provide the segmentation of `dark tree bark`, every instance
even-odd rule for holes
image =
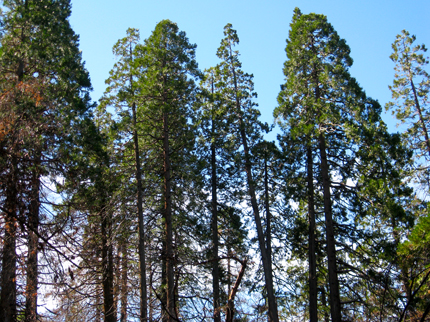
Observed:
[[[255,187],[252,172],[250,154],[245,127],[242,117],[241,111],[242,107],[240,103],[236,73],[234,66],[232,66],[232,70],[236,102],[236,109],[238,114],[240,135],[242,144],[244,151],[244,163],[246,175],[247,177],[248,191],[250,198],[257,230],[257,234],[262,261],[268,300],[268,307],[269,305],[268,316],[269,322],[278,322],[279,320],[276,300],[274,292],[272,272],[272,268],[266,245],[265,237],[263,232],[260,214],[258,207],[255,191]],[[231,46],[230,51],[231,53]]]
[[[18,196],[17,191],[17,165],[16,158],[12,156],[10,171],[8,178],[7,177],[5,208],[5,221],[3,253],[3,257],[1,277],[0,317],[0,320],[4,322],[15,322],[17,312],[16,301],[17,297],[16,288],[16,240],[17,224],[16,220],[17,212],[17,200]]]
[[[147,296],[146,273],[146,264],[145,243],[145,239],[144,222],[142,205],[143,201],[141,164],[140,163],[140,153],[138,137],[137,130],[137,124],[136,105],[134,102],[132,105],[133,129],[133,135],[135,158],[136,179],[137,183],[137,205],[138,213],[139,235],[139,251],[140,273],[140,282],[141,304],[141,316],[140,320],[143,322],[146,322],[148,318],[147,311]]]
[[[424,118],[422,114],[422,109],[419,103],[417,92],[413,81],[412,78],[409,78],[410,83],[413,91],[415,104],[421,125],[421,127],[424,133],[425,141],[427,152],[430,157],[430,141],[428,132],[427,127],[425,123]]]
[[[113,284],[113,249],[112,242],[111,238],[112,222],[110,214],[106,212],[106,208],[107,207],[103,206],[101,212],[102,222],[101,226],[102,250],[102,283],[103,287],[104,309],[104,322],[116,322],[116,312],[114,309]]]
[[[39,239],[38,234],[39,220],[40,198],[39,196],[40,192],[40,157],[38,157],[34,165],[34,169],[32,174],[30,207],[28,215],[28,243],[27,274],[26,296],[25,319],[26,322],[37,322],[37,304],[38,282],[38,247]]]
[[[266,287],[268,300],[269,309],[268,313],[269,317],[269,322],[278,322],[278,313],[275,295],[274,294],[272,271],[272,267],[271,267],[263,231],[262,226],[261,219],[256,198],[255,190],[251,167],[249,149],[245,132],[242,124],[241,131],[242,143],[244,147],[245,159],[245,169],[247,177],[248,189],[251,200],[251,205],[253,210],[257,231],[257,235],[259,242],[260,251],[262,259]]]
[[[128,262],[127,245],[125,241],[124,240],[121,249],[122,247],[121,253],[122,251],[121,266],[121,276],[120,299],[121,303],[120,312],[120,322],[126,322],[128,316],[127,312],[128,300]]]
[[[218,221],[217,198],[217,172],[216,153],[216,149],[215,144],[216,143],[212,142],[211,147],[211,171],[212,205],[212,220],[211,224],[212,234],[212,255],[214,259],[212,266],[213,288],[213,296],[214,318],[214,322],[220,322],[220,318],[219,281],[219,271],[218,250],[219,246],[218,229]],[[212,139],[215,133],[214,122],[212,118]],[[214,91],[212,82],[212,95]]]
[[[265,234],[266,242],[266,246],[268,259],[270,267],[272,266],[272,258],[271,235],[271,216],[269,196],[268,171],[268,166],[267,161],[268,155],[267,148],[264,152],[264,189],[265,197],[264,199],[266,215],[266,236]]]
[[[317,297],[317,287],[316,264],[316,238],[315,234],[316,228],[316,223],[314,203],[314,194],[313,171],[313,160],[312,149],[309,145],[307,148],[307,169],[308,191],[308,203],[309,237],[309,248],[308,252],[309,264],[309,306],[310,322],[318,322]]]
[[[339,286],[337,267],[334,231],[334,225],[332,215],[332,211],[330,187],[329,167],[328,164],[326,150],[326,144],[324,135],[321,133],[319,136],[320,153],[321,163],[321,171],[323,182],[323,189],[324,209],[326,228],[327,255],[328,259],[329,286],[330,294],[330,305],[332,322],[341,322],[341,308]]]
[[[171,187],[171,174],[170,151],[169,135],[168,112],[163,112],[163,146],[164,176],[164,210],[163,214],[164,218],[166,251],[165,259],[166,257],[166,283],[167,281],[166,297],[167,321],[172,322],[175,315],[174,279],[174,264],[173,241],[172,214]]]

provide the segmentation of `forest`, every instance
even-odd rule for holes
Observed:
[[[430,214],[428,208],[430,181],[430,123],[429,102],[430,80],[425,45],[417,44],[416,37],[403,29],[395,39],[390,57],[396,74],[391,85],[392,99],[385,107],[369,96],[350,73],[352,62],[350,49],[324,15],[294,10],[286,39],[284,75],[273,114],[278,128],[276,142],[264,138],[275,126],[261,121],[252,73],[243,70],[237,45],[240,39],[232,24],[226,24],[216,55],[220,63],[202,71],[197,67],[196,47],[174,21],[160,20],[148,38],[141,41],[138,29],[129,28],[111,49],[115,58],[102,99],[96,102],[91,97],[92,86],[79,49],[79,38],[69,23],[71,0],[2,0],[0,26],[0,322],[91,321],[97,322],[250,321],[344,321],[430,322]],[[402,125],[400,132],[390,133],[381,116],[384,110],[391,111]]]

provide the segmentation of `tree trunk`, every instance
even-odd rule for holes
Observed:
[[[113,311],[115,312],[116,320],[117,322],[118,318],[117,315],[119,307],[121,278],[121,253],[122,245],[120,241],[119,241],[117,245],[117,247],[116,254],[113,254],[115,261],[114,260],[113,271],[114,271],[113,278]],[[113,232],[112,230],[111,236],[113,236]]]
[[[264,171],[264,181],[265,199],[266,221],[266,244],[267,254],[270,268],[272,265],[272,257],[271,236],[271,214],[270,207],[269,194],[268,173],[268,169],[267,160],[268,156],[267,154],[267,150],[265,150]]]
[[[314,205],[314,195],[313,172],[313,160],[312,149],[309,145],[307,148],[307,169],[308,191],[308,203],[309,237],[309,247],[308,251],[309,269],[309,306],[310,322],[318,322],[317,297],[317,287],[316,264],[316,238],[315,234],[316,226],[315,210]]]
[[[104,204],[101,211],[102,223],[101,227],[102,247],[102,282],[103,288],[104,310],[104,322],[116,322],[116,313],[113,308],[114,308],[113,297],[113,250],[111,237],[111,233],[112,227],[111,228],[112,221],[109,214],[107,213]]]
[[[167,296],[166,307],[168,316],[167,318],[169,322],[172,322],[175,316],[174,280],[174,259],[173,248],[172,217],[171,194],[171,175],[170,152],[169,137],[168,116],[168,112],[163,112],[163,148],[164,170],[164,220],[165,230],[166,252],[166,271],[167,287],[166,298]]]
[[[162,243],[161,266],[162,264],[161,271],[161,295],[162,317],[162,322],[167,322],[169,317],[169,315],[167,311],[167,279],[167,269],[166,248],[167,250],[166,241],[166,236],[163,237]]]
[[[152,268],[151,271],[149,278],[149,318],[149,322],[153,322],[154,320],[154,301],[153,282],[153,277]],[[151,263],[148,267],[152,267]]]
[[[120,322],[125,322],[127,321],[127,317],[128,295],[128,262],[127,245],[126,241],[122,241],[122,249],[121,272],[121,292],[120,299],[121,303],[120,314]]]
[[[226,322],[233,322],[234,320],[234,315],[235,311],[234,304],[234,300],[239,286],[243,277],[247,264],[247,259],[246,259],[241,262],[242,265],[236,280],[235,284],[229,293],[229,296],[227,304],[226,313]]]
[[[418,97],[414,83],[412,79],[412,77],[410,77],[409,80],[413,91],[415,103],[422,129],[424,133],[425,140],[427,152],[429,155],[430,157],[430,141],[428,131],[422,114],[422,110],[419,103]]]
[[[267,159],[267,149],[265,152],[265,162],[264,167],[265,167],[264,171],[265,171],[264,177],[265,197],[266,219],[266,244],[267,260],[269,269],[270,279],[272,279],[272,258],[271,235],[271,214],[269,200],[268,172]],[[272,280],[272,300],[268,295],[269,301],[269,311],[272,306],[272,312],[276,312],[276,317],[278,317],[276,301],[274,295],[273,284]],[[270,306],[271,301],[272,305]],[[273,316],[272,319],[273,322]],[[270,322],[270,317],[269,320]]]
[[[17,168],[16,159],[13,155],[11,162],[11,166],[6,188],[5,213],[4,243],[3,246],[3,257],[1,277],[0,320],[4,322],[15,322],[17,313],[16,302],[17,298],[16,291],[16,237],[17,225],[16,221],[17,211]]]
[[[27,271],[26,299],[25,318],[26,322],[37,322],[37,302],[38,280],[38,244],[39,240],[38,235],[39,219],[40,199],[39,195],[40,191],[40,156],[35,161],[34,168],[32,175],[32,179],[30,207],[28,215],[28,246]]]
[[[261,219],[257,203],[253,178],[252,173],[249,149],[245,129],[241,113],[241,105],[238,90],[236,72],[234,66],[232,66],[232,70],[236,103],[236,109],[239,121],[240,134],[245,156],[245,170],[247,178],[248,190],[250,198],[257,230],[257,234],[262,260],[269,307],[268,314],[268,318],[269,322],[279,322],[276,300],[274,292],[272,272],[272,268],[269,261],[267,249],[261,222]],[[230,54],[232,57],[232,50],[230,46]]]
[[[430,301],[427,305],[425,310],[420,320],[420,322],[425,322],[426,318],[430,312]]]
[[[143,201],[142,182],[142,178],[140,160],[140,154],[137,130],[136,104],[134,102],[132,105],[133,123],[133,135],[135,155],[136,180],[137,184],[137,204],[138,214],[139,236],[139,252],[140,272],[140,276],[141,310],[141,314],[140,321],[145,322],[147,321],[147,296],[146,273],[146,265],[145,242],[144,222],[142,205]]]
[[[243,124],[241,124],[241,131],[242,143],[244,147],[245,159],[245,169],[247,177],[248,189],[251,200],[251,204],[253,211],[257,230],[257,234],[263,266],[263,269],[265,277],[265,281],[269,306],[268,315],[269,322],[278,322],[278,314],[276,300],[274,293],[272,271],[272,269],[268,255],[268,251],[266,247],[266,243],[264,239],[264,235],[255,192],[254,182],[252,177],[251,166],[248,144]],[[242,123],[241,118],[239,123]]]
[[[220,315],[219,286],[219,271],[218,250],[219,246],[218,235],[218,223],[217,200],[217,175],[216,152],[215,143],[211,143],[211,168],[212,172],[211,174],[212,196],[212,220],[211,224],[212,232],[212,255],[214,259],[212,268],[213,286],[213,296],[214,318],[214,322],[220,322]],[[212,134],[214,134],[214,122],[212,119]],[[213,87],[212,92],[213,94]]]
[[[341,310],[339,286],[338,276],[337,271],[336,254],[334,232],[334,227],[332,215],[329,169],[326,152],[326,145],[324,136],[321,132],[319,136],[321,164],[321,171],[323,182],[323,190],[324,208],[326,228],[326,235],[327,249],[330,296],[330,305],[332,322],[341,322]]]

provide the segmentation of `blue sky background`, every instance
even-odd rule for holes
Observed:
[[[228,23],[232,23],[240,39],[239,49],[244,72],[254,73],[255,90],[258,94],[258,101],[264,122],[273,123],[272,113],[277,104],[276,98],[284,79],[282,69],[286,56],[284,51],[294,8],[299,7],[304,14],[312,12],[324,14],[340,36],[346,40],[351,49],[351,53],[354,63],[350,71],[364,89],[368,95],[378,100],[384,106],[392,97],[387,85],[392,84],[394,73],[394,63],[388,58],[392,51],[391,46],[397,35],[404,29],[417,36],[417,43],[424,43],[430,47],[430,0],[364,0],[360,1],[346,0],[310,0],[294,1],[268,0],[264,1],[252,0],[232,0],[228,1],[188,0],[181,1],[167,0],[152,1],[142,0],[72,0],[72,13],[70,21],[75,32],[80,35],[80,48],[94,87],[92,98],[97,101],[103,94],[105,87],[105,80],[115,61],[111,50],[116,41],[125,36],[128,27],[139,28],[142,40],[148,37],[159,21],[167,19],[177,23],[180,30],[185,31],[191,43],[197,43],[196,57],[201,70],[216,65],[219,61],[215,54],[223,35],[223,27]],[[396,131],[396,121],[390,113],[383,117],[391,131]]]

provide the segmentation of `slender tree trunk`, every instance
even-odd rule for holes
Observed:
[[[314,203],[314,195],[313,172],[313,160],[312,149],[309,145],[307,148],[307,169],[308,191],[308,202],[309,236],[309,247],[308,251],[309,267],[309,306],[310,322],[318,322],[317,297],[317,287],[316,264],[316,238],[315,234],[316,228],[316,223]]]
[[[236,72],[234,66],[232,66],[232,70],[236,103],[236,110],[238,115],[239,121],[240,134],[244,150],[245,160],[245,170],[247,178],[248,190],[250,198],[257,230],[257,234],[262,260],[269,307],[268,314],[268,318],[269,322],[278,322],[279,320],[276,300],[274,292],[272,272],[272,268],[269,261],[267,249],[261,222],[261,219],[256,198],[255,190],[251,166],[250,155],[245,128],[241,113],[241,105],[238,90]],[[230,46],[230,54],[232,57],[232,50]]]
[[[161,274],[161,294],[162,316],[162,322],[167,322],[168,320],[169,315],[167,311],[167,273],[167,269],[166,248],[167,250],[166,241],[166,236],[162,236],[164,237],[162,243],[162,252],[161,257],[162,261]]]
[[[110,214],[106,212],[106,207],[103,205],[101,212],[102,220],[101,230],[102,244],[102,282],[103,288],[104,310],[104,322],[116,322],[116,313],[114,310],[113,285],[113,250],[111,238],[111,225],[112,223]]]
[[[178,299],[179,297],[179,280],[180,276],[179,271],[176,271],[175,277],[174,290],[175,294],[174,292],[175,299]],[[180,315],[179,309],[180,309],[178,305],[176,305],[175,306],[175,317],[179,317]],[[176,234],[175,237],[177,237]],[[177,238],[174,239],[177,240]],[[176,304],[176,300],[175,303]]]
[[[133,103],[132,107],[133,119],[133,130],[134,152],[136,167],[137,196],[137,215],[139,219],[139,251],[140,273],[140,320],[144,322],[148,321],[148,297],[146,287],[146,265],[145,242],[145,229],[143,223],[143,215],[142,202],[143,204],[142,172],[140,166],[140,160],[139,139],[137,135],[137,124],[136,107],[136,103]]]
[[[424,133],[425,140],[427,152],[429,155],[430,157],[430,141],[428,132],[427,127],[424,120],[421,107],[419,103],[418,97],[414,83],[411,77],[410,76],[409,80],[413,91],[415,103],[422,129]]]
[[[136,180],[137,182],[137,205],[138,213],[139,235],[139,251],[140,273],[141,312],[140,320],[143,322],[147,322],[147,296],[146,273],[146,264],[145,243],[145,239],[144,222],[142,205],[143,201],[142,174],[141,172],[139,144],[137,130],[137,126],[136,105],[134,102],[132,105],[133,123],[133,135],[135,155]]]
[[[10,171],[6,187],[5,214],[4,240],[3,249],[3,258],[1,276],[1,284],[0,321],[7,322],[15,322],[17,311],[16,302],[17,298],[16,291],[16,239],[17,225],[16,221],[17,211],[17,200],[18,196],[17,189],[17,165],[16,158],[12,156]]]
[[[216,154],[216,150],[215,143],[212,142],[211,147],[211,168],[212,172],[211,174],[212,196],[212,220],[211,224],[212,232],[212,240],[213,246],[212,250],[214,259],[212,268],[213,286],[213,296],[214,318],[214,322],[220,322],[220,315],[219,286],[219,271],[218,250],[219,246],[218,233],[218,222],[217,199],[217,171]],[[212,120],[212,139],[215,132],[213,118]],[[213,93],[213,83],[212,85],[212,95]]]
[[[116,254],[113,254],[115,260],[113,270],[114,271],[113,278],[113,310],[115,313],[116,321],[118,320],[118,316],[117,315],[119,307],[121,279],[121,254],[122,246],[120,241],[117,246],[117,249]],[[113,230],[110,235],[113,236]]]
[[[267,162],[268,162],[267,150],[265,151],[264,170],[264,181],[265,199],[266,221],[266,244],[267,254],[270,268],[272,265],[272,257],[271,236],[271,214],[270,207],[269,194],[268,173],[268,166]]]
[[[254,183],[252,176],[250,158],[246,135],[243,124],[241,124],[241,131],[242,143],[244,147],[245,159],[245,169],[247,177],[248,189],[251,200],[251,205],[253,210],[257,231],[257,235],[259,242],[261,257],[262,257],[263,269],[265,277],[265,281],[269,306],[268,315],[269,322],[278,322],[278,314],[276,300],[274,293],[272,271],[272,269],[268,255],[268,251],[266,247],[266,243],[264,239],[264,235],[256,197]],[[240,121],[242,123],[241,118]]]
[[[154,320],[154,302],[153,283],[153,274],[152,271],[149,277],[149,322],[153,322]],[[151,265],[150,266],[151,268]]]
[[[142,205],[143,203],[143,195],[142,178],[140,158],[140,153],[137,129],[137,122],[136,103],[132,102],[132,107],[133,141],[134,145],[137,192],[137,206],[138,214],[139,236],[139,250],[140,276],[140,293],[141,297],[140,308],[140,321],[147,322],[147,296],[146,273],[146,267],[145,240],[144,221]],[[133,75],[130,74],[130,87],[134,97],[133,80]],[[130,44],[129,52],[131,61],[133,61],[133,55],[132,44]]]
[[[235,307],[234,306],[234,300],[238,289],[244,274],[247,264],[247,259],[246,259],[241,262],[241,270],[240,270],[236,280],[235,284],[229,293],[229,296],[227,304],[226,315],[226,322],[233,322],[234,320]]]
[[[265,197],[266,220],[266,242],[267,260],[270,271],[269,274],[272,279],[272,257],[271,234],[271,214],[269,200],[269,191],[268,178],[267,151],[265,151],[264,177]],[[273,304],[272,302],[272,311],[276,308],[276,316],[278,316],[276,302]],[[270,301],[276,301],[273,293],[272,297],[274,298]],[[273,280],[272,283],[272,294],[273,292]]]
[[[231,278],[231,261],[230,257],[232,256],[232,251],[230,248],[230,239],[228,236],[227,243],[227,252],[228,256],[227,263],[227,290],[229,295],[231,292],[232,283]]]
[[[423,286],[426,285],[430,276],[430,269],[425,276],[421,278],[420,279],[420,284],[414,289],[416,290],[412,290],[413,287],[414,286],[407,282],[411,280],[411,277],[406,274],[408,273],[403,271],[402,276],[403,274],[403,283],[408,286],[407,287],[406,294],[407,299],[407,303],[403,310],[398,322],[402,322],[403,318],[406,322],[406,317],[409,310],[409,316],[416,316],[416,311],[414,306],[411,306],[416,295]],[[409,309],[410,306],[411,308]]]
[[[328,259],[329,287],[330,285],[330,305],[332,322],[341,322],[341,308],[339,286],[336,257],[335,241],[334,234],[334,225],[332,215],[329,169],[326,152],[326,145],[324,136],[321,132],[319,137],[321,164],[321,171],[323,182],[323,190],[324,208],[326,228],[327,255]]]
[[[172,216],[171,195],[171,175],[170,152],[169,137],[168,116],[168,112],[163,112],[163,148],[164,170],[164,202],[165,200],[164,211],[165,237],[166,243],[166,262],[167,296],[166,307],[168,315],[168,321],[171,322],[175,316],[174,278],[174,265],[173,242]]]
[[[330,306],[332,322],[341,322],[341,309],[339,285],[336,258],[336,254],[334,232],[334,227],[332,215],[331,194],[330,189],[331,181],[330,183],[329,169],[326,151],[326,142],[323,133],[319,133],[319,144],[321,163],[321,173],[323,181],[323,191],[324,209],[326,228],[327,255],[328,261],[329,284],[330,294]],[[319,103],[321,95],[319,85],[318,67],[315,64],[312,72],[315,85],[315,101]],[[313,52],[317,55],[314,45],[314,40],[312,37],[311,46]]]
[[[127,245],[126,241],[122,241],[122,249],[121,272],[121,292],[120,299],[121,303],[120,314],[120,322],[126,322],[128,317],[127,313],[128,299],[128,260]]]
[[[25,318],[25,322],[37,322],[37,303],[38,281],[38,244],[39,240],[38,235],[39,219],[40,199],[39,195],[40,191],[40,157],[37,157],[35,161],[34,169],[32,174],[30,210],[28,214],[28,248],[27,271],[26,299]]]
[[[278,322],[278,314],[276,300],[274,293],[272,271],[272,267],[271,267],[263,231],[262,226],[261,219],[256,198],[254,183],[252,173],[249,150],[247,139],[242,118],[239,119],[240,125],[240,132],[244,149],[245,159],[245,169],[247,177],[248,190],[251,200],[251,204],[253,211],[257,230],[257,234],[263,266],[263,269],[265,277],[265,281],[269,306],[268,315],[269,322]]]

